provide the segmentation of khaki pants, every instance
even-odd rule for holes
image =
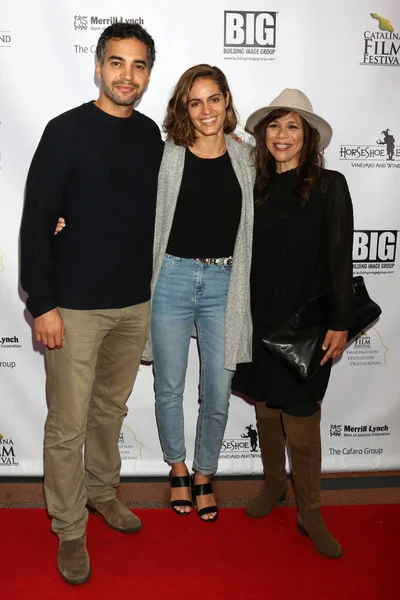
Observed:
[[[47,376],[47,390],[49,409],[45,427],[45,492],[48,510],[52,518],[52,529],[63,542],[83,536],[85,532],[88,515],[86,507],[87,499],[103,502],[114,498],[119,481],[121,463],[118,446],[118,441],[123,419],[127,413],[126,403],[137,375],[143,349],[149,333],[150,319],[150,301],[141,304],[120,309],[94,310],[74,310],[59,308],[65,327],[65,337],[63,349],[46,350]]]

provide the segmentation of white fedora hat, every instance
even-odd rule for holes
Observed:
[[[328,122],[314,112],[311,102],[305,94],[299,90],[286,88],[268,106],[259,109],[251,114],[248,118],[246,124],[246,130],[253,134],[255,126],[271,112],[278,109],[286,109],[299,114],[313,127],[320,133],[320,149],[324,149],[329,145],[333,133],[332,128]]]

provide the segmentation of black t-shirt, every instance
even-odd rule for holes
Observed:
[[[220,157],[212,159],[199,158],[186,148],[184,171],[166,253],[176,256],[188,258],[211,258],[228,257],[233,254],[234,247],[241,214],[242,193],[229,156],[227,152]]]
[[[99,109],[92,101],[54,118],[47,126],[32,161],[27,180],[25,204],[21,229],[21,283],[29,296],[27,305],[34,318],[58,306],[74,309],[120,308],[147,301],[150,297],[150,288],[157,179],[163,148],[163,144],[158,127],[152,120],[136,111],[128,118],[115,117]],[[54,231],[59,215],[66,219],[67,227],[55,237]]]

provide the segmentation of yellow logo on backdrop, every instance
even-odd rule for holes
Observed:
[[[145,445],[140,441],[139,441],[134,431],[130,427],[123,423],[119,437],[119,449],[122,460],[143,460],[143,456],[142,451]]]
[[[384,342],[382,336],[376,327],[372,327],[367,331],[362,331],[361,333],[349,347],[346,351],[347,358],[351,367],[358,367],[385,366],[387,363],[387,356],[389,349]]]
[[[4,270],[3,258],[5,254],[4,253],[1,249],[0,251],[0,272],[3,272]]]
[[[382,17],[376,13],[370,13],[370,14],[373,19],[377,19],[379,22],[379,28],[383,31],[388,31],[392,33],[394,32],[394,29],[389,20]]]
[[[382,366],[386,364],[387,360],[387,354],[389,351],[389,349],[385,344],[383,340],[382,336],[378,330],[378,329],[374,327],[373,329],[377,334],[379,338],[381,345],[383,349],[383,361]]]
[[[375,21],[374,27],[369,30],[364,31],[364,45],[362,61],[359,65],[388,66],[400,66],[400,55],[399,57],[400,46],[399,42],[400,38],[400,34],[395,32],[395,29],[388,19],[376,13],[369,13],[370,17]]]

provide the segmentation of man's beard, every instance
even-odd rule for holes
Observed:
[[[139,87],[135,84],[130,84],[133,88],[131,94],[120,97],[117,92],[113,88],[117,85],[128,85],[124,82],[120,81],[118,82],[114,82],[111,87],[106,86],[103,81],[102,89],[106,97],[108,98],[117,105],[122,106],[130,106],[136,103],[141,97],[142,93],[139,92]]]

